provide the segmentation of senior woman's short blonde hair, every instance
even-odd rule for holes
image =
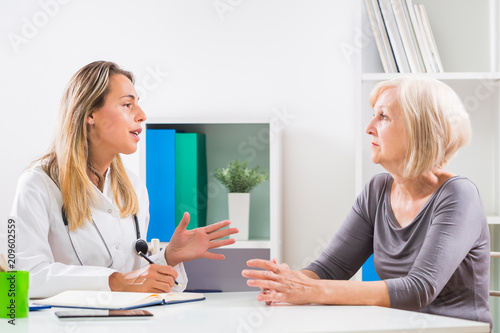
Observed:
[[[468,144],[471,138],[472,131],[468,114],[456,93],[447,85],[435,79],[417,76],[406,76],[378,83],[372,91],[369,97],[370,105],[374,107],[380,95],[385,91],[393,90],[394,96],[394,107],[400,107],[405,120],[405,124],[408,143],[408,147],[406,159],[406,165],[403,172],[403,177],[416,177],[436,167],[444,167],[460,148]]]

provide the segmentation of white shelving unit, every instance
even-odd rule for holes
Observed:
[[[500,88],[500,0],[414,0],[414,3],[421,3],[425,5],[444,69],[444,73],[430,74],[421,74],[439,79],[453,88],[461,98],[471,118],[473,133],[471,144],[460,151],[446,168],[453,172],[470,178],[478,187],[481,193],[490,226],[492,251],[500,251]],[[356,193],[359,193],[366,182],[376,173],[385,171],[380,167],[372,164],[370,157],[369,136],[363,131],[373,113],[368,101],[369,94],[376,83],[402,75],[384,73],[365,9],[365,1],[361,0],[361,12],[359,25],[367,38],[362,45],[359,67],[358,94],[359,98],[356,110],[356,120],[358,133],[356,147]],[[491,274],[491,289],[499,290],[500,282],[500,263],[492,259]],[[494,332],[500,332],[500,319],[498,315],[500,308],[499,298],[490,298],[491,309],[495,323]]]
[[[220,261],[197,259],[185,264],[189,280],[188,289],[194,289],[230,291],[255,290],[246,286],[246,280],[241,275],[241,270],[246,267],[246,261],[251,258],[276,259],[281,260],[281,145],[279,126],[271,119],[264,118],[242,119],[233,119],[195,118],[191,119],[151,118],[146,121],[145,128],[165,128],[188,132],[204,133],[206,137],[208,188],[207,224],[214,223],[228,218],[227,201],[227,190],[210,176],[216,168],[226,167],[228,162],[238,159],[248,161],[250,167],[258,166],[269,173],[269,180],[255,188],[251,193],[250,206],[250,222],[249,241],[237,241],[232,245],[211,251],[226,255],[226,260]],[[146,183],[146,156],[147,134],[141,139],[140,173],[141,177]],[[169,244],[161,242],[161,248]]]

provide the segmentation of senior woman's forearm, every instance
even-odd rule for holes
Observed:
[[[321,304],[354,305],[373,305],[377,306],[390,307],[390,300],[387,285],[384,281],[376,281],[368,282],[341,280],[320,280],[318,283],[318,288],[313,297],[315,298],[314,302]]]

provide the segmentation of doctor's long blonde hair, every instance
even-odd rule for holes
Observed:
[[[96,199],[96,190],[87,174],[88,157],[89,149],[87,124],[86,120],[90,113],[103,105],[109,90],[109,83],[111,75],[122,74],[134,82],[133,73],[120,69],[114,62],[96,61],[85,66],[73,76],[66,87],[61,100],[57,127],[49,153],[40,159],[43,169],[61,190],[64,207],[69,224],[70,231],[82,226],[85,222],[91,220],[91,212],[90,208]],[[127,175],[120,156],[116,155],[108,171],[115,201],[121,212],[119,216],[124,217],[138,212],[138,203],[137,196]]]

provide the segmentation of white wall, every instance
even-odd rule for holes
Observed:
[[[18,1],[0,0],[0,87],[2,126],[0,177],[0,216],[4,222],[9,213],[18,177],[27,164],[45,151],[49,144],[61,93],[70,76],[85,64],[95,60],[110,60],[135,73],[142,97],[142,106],[150,117],[165,116],[179,117],[214,116],[218,117],[273,116],[274,109],[285,110],[294,117],[283,131],[283,214],[284,260],[295,267],[305,265],[320,251],[343,219],[354,199],[354,158],[355,60],[344,56],[341,50],[342,43],[353,44],[356,18],[360,11],[358,1],[341,0],[235,0],[103,1],[63,0]],[[126,159],[127,166],[139,173],[138,153]]]

